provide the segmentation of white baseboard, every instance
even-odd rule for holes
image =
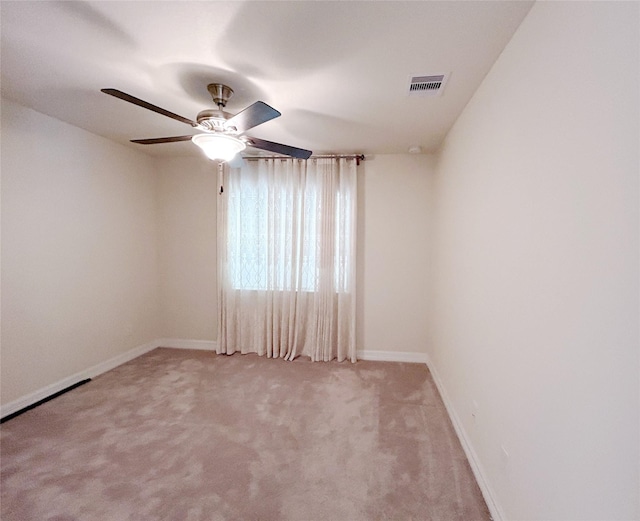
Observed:
[[[357,360],[382,361],[405,362],[414,363],[427,363],[427,355],[423,353],[383,351],[378,351],[362,350],[357,352]],[[163,338],[156,341],[157,347],[216,351],[219,343],[216,341],[169,338]]]
[[[357,360],[382,361],[405,362],[414,363],[427,363],[427,355],[423,353],[382,351],[376,351],[362,350],[357,352]],[[216,351],[218,346],[218,341],[197,340],[169,338],[164,338],[156,341],[157,347]]]
[[[218,345],[217,341],[162,338],[136,347],[124,353],[30,393],[4,405],[0,406],[0,419],[32,405],[83,380],[93,378],[146,353],[158,347],[215,351]],[[368,351],[364,350],[357,353],[358,359],[365,360],[388,361],[420,363],[426,363],[426,355],[419,353],[378,351]]]
[[[164,338],[156,341],[157,347],[161,347],[185,349],[189,349],[213,351],[217,350],[217,341],[198,340],[182,339],[176,339]]]
[[[428,363],[428,358],[425,353],[405,352],[382,351],[362,350],[356,352],[357,360],[379,361],[404,362],[413,363]]]
[[[429,369],[452,423],[472,470],[486,503],[493,521],[506,521],[506,517],[503,510],[500,506],[493,491],[486,478],[478,457],[464,429],[461,421],[455,410],[438,373],[432,363],[427,359],[426,363]]]
[[[0,418],[3,418],[33,404],[88,378],[93,378],[129,361],[146,353],[158,347],[157,341],[153,341],[146,344],[141,345],[108,360],[49,385],[37,390],[0,407]]]

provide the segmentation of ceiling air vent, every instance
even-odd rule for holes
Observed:
[[[440,94],[444,87],[448,78],[448,74],[438,74],[436,75],[429,75],[411,76],[409,86],[409,95],[422,95],[420,96],[428,95],[432,96]]]

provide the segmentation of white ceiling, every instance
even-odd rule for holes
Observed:
[[[405,153],[411,145],[419,145],[427,153],[436,149],[531,7],[532,1],[417,1],[361,2],[149,1],[102,2],[0,1],[0,6],[1,40],[1,89],[4,97],[94,133],[154,155],[186,155],[200,152],[189,142],[153,145],[133,145],[127,140],[190,134],[191,127],[101,93],[100,88],[115,88],[193,120],[200,110],[215,107],[205,87],[212,82],[226,83],[236,91],[225,110],[236,113],[259,99],[278,109],[283,115],[247,132],[253,136],[324,153]],[[443,92],[437,97],[408,96],[408,83],[411,75],[451,73]]]

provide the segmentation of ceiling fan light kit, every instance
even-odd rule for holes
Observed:
[[[230,135],[213,133],[209,134],[204,133],[195,135],[191,138],[192,142],[202,149],[205,154],[209,159],[214,160],[230,161],[238,153],[242,151],[246,148],[246,144],[241,140]]]
[[[202,110],[197,116],[197,122],[173,113],[116,89],[109,88],[101,89],[103,93],[107,94],[189,125],[203,132],[192,136],[179,136],[133,140],[132,142],[145,145],[167,143],[190,140],[204,151],[205,155],[212,160],[230,161],[238,153],[244,150],[248,144],[254,148],[302,159],[308,159],[313,152],[307,150],[247,136],[238,137],[247,130],[280,116],[280,112],[259,100],[235,115],[230,114],[222,110],[234,92],[229,86],[212,82],[207,88],[218,108]]]

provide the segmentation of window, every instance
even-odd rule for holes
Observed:
[[[227,253],[229,282],[233,289],[260,290],[317,291],[328,267],[333,274],[333,292],[349,291],[352,250],[352,211],[351,194],[339,189],[330,194],[314,174],[290,171],[281,176],[260,175],[259,166],[251,163],[247,167],[250,171],[232,171],[227,182],[228,210],[228,249]],[[333,235],[333,241],[327,241],[327,235]]]

